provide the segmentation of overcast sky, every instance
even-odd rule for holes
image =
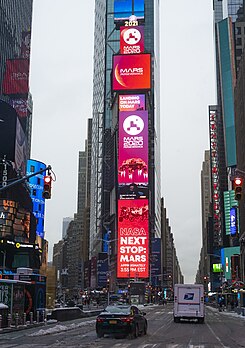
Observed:
[[[173,233],[179,262],[186,282],[193,282],[198,265],[201,245],[201,217],[200,174],[205,151],[209,146],[208,123],[208,105],[215,103],[215,84],[212,1],[194,0],[160,0],[161,4],[160,14],[161,24],[161,127],[162,193]],[[64,217],[71,216],[76,212],[77,194],[78,152],[84,150],[84,144],[87,134],[87,119],[91,117],[92,103],[94,5],[94,1],[72,0],[35,0],[32,33],[31,78],[30,86],[34,101],[32,144],[32,158],[51,165],[58,180],[53,184],[52,199],[46,202],[46,217],[45,224],[46,238],[49,242],[49,260],[51,260],[53,244],[58,242],[62,237],[62,221]]]

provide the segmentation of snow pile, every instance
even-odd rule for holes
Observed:
[[[69,325],[57,325],[51,328],[44,329],[40,329],[40,330],[29,335],[27,336],[33,336],[31,337],[38,336],[42,336],[57,333],[66,331],[78,328],[84,326],[92,324],[95,324],[95,320],[88,320],[90,321],[86,321],[78,323],[73,323]]]

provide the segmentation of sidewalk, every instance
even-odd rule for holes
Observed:
[[[78,318],[73,318],[61,321],[56,319],[48,319],[48,320],[37,323],[38,322],[33,322],[31,325],[28,321],[26,325],[20,325],[16,326],[12,325],[9,327],[0,328],[0,334],[11,333],[9,332],[18,331],[34,328],[37,327],[45,327],[55,325],[57,325],[57,323],[63,323],[65,322],[66,324],[71,323],[79,319],[82,319],[90,317],[96,317],[104,308],[105,307],[97,308],[95,307],[97,306],[90,306],[90,309],[88,306],[84,306],[86,307],[81,311],[81,316],[76,317]],[[63,308],[57,308],[54,310],[63,310],[68,312],[70,309],[74,309],[78,307],[65,307]]]
[[[218,312],[225,315],[229,315],[234,317],[244,319],[245,321],[245,311],[241,310],[240,312],[238,309],[238,308],[235,310],[227,310],[227,308],[224,308],[224,310],[220,311],[218,307],[209,306],[208,304],[207,308],[214,312]]]

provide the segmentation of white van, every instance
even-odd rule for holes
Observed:
[[[204,288],[202,284],[175,284],[174,291],[174,322],[180,322],[180,319],[197,319],[199,323],[204,323],[204,315],[205,317],[204,308]]]

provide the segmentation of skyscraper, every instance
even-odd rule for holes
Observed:
[[[29,267],[39,271],[41,260],[44,264],[45,257],[41,257],[41,247],[43,251],[42,255],[46,255],[47,245],[37,239],[36,231],[43,235],[43,210],[36,211],[37,215],[33,215],[33,206],[30,194],[30,187],[32,187],[32,196],[37,196],[36,184],[40,188],[39,178],[28,187],[26,182],[16,184],[12,187],[8,187],[9,183],[26,174],[26,165],[30,155],[32,110],[32,103],[29,91],[29,76],[31,41],[32,11],[33,0],[0,0],[0,48],[1,52],[0,69],[0,176],[0,210],[1,214],[0,231],[1,246],[0,261],[2,268],[15,272],[18,267]],[[36,229],[38,213],[40,216],[41,229]],[[35,246],[39,243],[40,249]]]
[[[95,1],[94,64],[92,143],[91,194],[90,229],[90,258],[97,257],[99,253],[104,252],[110,247],[111,274],[114,279],[118,278],[116,273],[118,238],[118,208],[117,204],[118,194],[118,165],[119,147],[118,143],[119,135],[119,96],[124,95],[142,95],[144,106],[141,110],[147,110],[148,134],[147,132],[149,148],[147,155],[148,168],[149,212],[149,239],[161,236],[161,198],[160,171],[160,93],[159,88],[160,84],[159,73],[159,0],[141,0],[124,2],[116,0],[101,1]],[[130,54],[126,54],[127,58],[120,58],[125,54],[121,52],[120,43],[121,27],[133,25],[134,20],[144,32],[144,49],[139,61],[147,59],[146,54],[150,55],[150,87],[145,89],[141,86],[126,88],[121,93],[119,89],[112,88],[115,59],[123,59],[129,61]]]

